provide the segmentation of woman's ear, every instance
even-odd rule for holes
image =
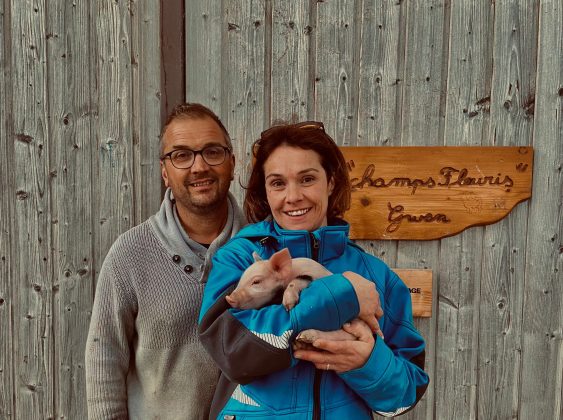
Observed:
[[[328,183],[328,193],[329,197],[331,195],[333,191],[335,186],[334,178],[332,175]]]

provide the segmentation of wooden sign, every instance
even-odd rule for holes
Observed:
[[[409,289],[411,297],[412,303],[413,317],[431,317],[432,311],[432,270],[414,269],[392,269],[403,281]]]
[[[456,234],[471,226],[491,224],[506,216],[516,204],[531,197],[533,151],[532,147],[341,147],[349,168],[352,187],[352,198],[351,207],[344,217],[351,225],[350,237],[354,239],[427,240],[442,238]]]

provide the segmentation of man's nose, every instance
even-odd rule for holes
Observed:
[[[209,165],[205,162],[201,153],[199,153],[195,155],[193,164],[190,169],[191,169],[192,174],[194,172],[198,172],[205,171],[209,169]]]

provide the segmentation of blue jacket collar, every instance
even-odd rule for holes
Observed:
[[[335,219],[331,225],[322,227],[312,232],[301,230],[288,230],[281,228],[274,220],[266,220],[246,227],[240,231],[238,236],[248,238],[255,238],[263,244],[268,242],[266,238],[273,238],[276,242],[274,252],[287,247],[293,257],[302,257],[313,258],[313,243],[316,241],[318,245],[318,261],[322,264],[329,260],[339,257],[343,254],[348,241],[349,225],[344,221],[340,219]]]

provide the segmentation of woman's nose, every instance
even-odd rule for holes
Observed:
[[[302,198],[302,194],[300,186],[292,184],[289,184],[287,188],[287,192],[286,199],[287,202],[292,203],[300,201]]]

